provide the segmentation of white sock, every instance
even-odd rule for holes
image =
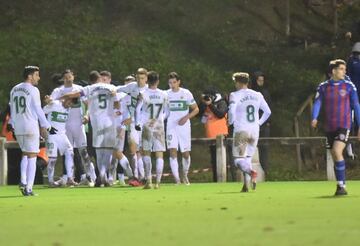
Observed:
[[[21,183],[25,185],[26,185],[27,179],[27,171],[28,161],[28,157],[24,155],[23,157],[22,155],[22,159],[20,164],[21,176]]]
[[[125,178],[125,177],[123,173],[119,173],[118,176],[119,181],[124,182]]]
[[[244,172],[243,174],[244,176],[244,183],[248,186],[250,184],[251,178],[249,174]]]
[[[32,191],[32,190],[34,183],[36,172],[36,163],[37,157],[32,157],[34,158],[28,158],[27,175],[27,184],[26,186],[28,191]]]
[[[187,177],[189,170],[191,161],[191,157],[190,156],[186,159],[187,158],[182,158],[183,171],[185,177],[186,175]]]
[[[133,176],[133,173],[128,160],[126,156],[124,154],[122,158],[122,159],[119,160],[120,165],[121,165],[124,170],[126,175],[130,178],[134,177]]]
[[[96,180],[96,175],[94,165],[91,161],[90,157],[88,154],[86,147],[82,147],[78,149],[82,160],[83,165],[87,175],[90,176],[91,180],[94,181]]]
[[[56,158],[54,158],[50,157],[48,162],[47,169],[48,175],[48,179],[49,183],[53,183],[54,181],[54,175],[56,160]]]
[[[144,179],[145,177],[144,163],[142,157],[139,155],[137,160],[138,168],[139,179]]]
[[[152,178],[151,170],[152,168],[151,157],[149,156],[143,156],[144,169],[145,173],[145,177],[147,180],[151,180]]]
[[[177,158],[174,158],[170,157],[169,159],[171,170],[175,180],[175,182],[179,182],[180,179],[179,174],[179,167]]]
[[[112,157],[110,166],[109,171],[109,180],[113,180],[112,181],[114,180],[116,176],[116,172],[118,163],[118,159],[117,159],[114,157]]]
[[[132,166],[134,174],[134,177],[137,178],[139,177],[138,168],[138,160],[136,154],[135,154],[131,156],[131,160],[133,165]]]
[[[157,158],[156,161],[156,182],[159,183],[161,182],[162,174],[163,174],[164,162],[163,158]]]
[[[105,160],[104,162],[104,154],[103,149],[98,149],[100,148],[96,149],[97,165],[99,172],[99,174],[101,178],[105,178],[106,177],[105,173],[106,175],[106,168],[104,164]]]
[[[247,164],[246,158],[236,158],[234,161],[235,166],[239,168],[242,171],[249,174],[251,173],[251,168],[248,163]]]
[[[74,157],[73,151],[66,151],[65,154],[65,165],[68,178],[72,179],[74,175],[74,161],[73,157]]]

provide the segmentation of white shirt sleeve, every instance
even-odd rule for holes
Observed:
[[[39,122],[41,127],[48,128],[50,128],[51,127],[45,116],[44,112],[41,107],[40,94],[38,89],[34,87],[33,93],[32,98],[33,96],[33,109],[36,113],[38,117]]]
[[[266,122],[269,117],[270,117],[271,113],[271,111],[267,103],[262,95],[261,96],[261,100],[259,109],[260,108],[263,112],[263,113],[260,119],[259,118],[259,123],[260,127],[264,122]]]
[[[55,88],[52,92],[50,96],[53,100],[56,100],[60,98],[60,92],[59,88]]]

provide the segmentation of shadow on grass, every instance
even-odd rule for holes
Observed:
[[[359,198],[359,196],[348,195],[344,196],[327,195],[326,195],[325,196],[321,196],[313,197],[315,199],[338,199],[353,198]]]
[[[6,199],[15,198],[24,197],[21,195],[10,195],[8,196],[0,196],[0,199]]]

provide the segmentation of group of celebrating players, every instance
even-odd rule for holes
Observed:
[[[92,71],[89,76],[90,85],[84,87],[74,84],[74,73],[67,68],[62,74],[63,85],[55,89],[50,96],[45,96],[45,106],[41,108],[40,93],[36,86],[40,78],[38,66],[26,66],[23,73],[24,81],[13,88],[10,93],[11,124],[22,152],[20,190],[25,197],[35,195],[32,189],[36,170],[36,156],[39,151],[40,136],[46,140],[46,147],[49,160],[47,168],[50,187],[59,187],[62,182],[54,180],[54,172],[58,154],[64,155],[66,173],[65,177],[67,186],[76,186],[74,179],[74,148],[78,149],[85,174],[82,178],[92,187],[97,183],[100,187],[110,186],[116,181],[116,171],[119,163],[129,178],[129,185],[138,186],[144,181],[144,189],[159,189],[164,165],[163,153],[168,149],[170,154],[169,162],[176,185],[181,183],[177,153],[180,149],[182,160],[182,182],[189,186],[188,172],[190,167],[191,131],[190,119],[197,115],[199,110],[191,92],[181,86],[180,76],[175,71],[168,74],[169,89],[165,91],[158,88],[160,79],[157,72],[139,68],[135,77],[128,76],[124,85],[118,86],[111,84],[111,74],[107,71],[100,72]],[[234,164],[244,172],[245,180],[243,191],[247,191],[250,184],[255,188],[256,174],[251,165],[251,158],[256,148],[260,125],[270,116],[270,109],[261,94],[247,88],[250,76],[246,73],[234,73],[233,78],[237,91],[230,94],[229,123],[234,125],[234,145],[233,152],[235,159]],[[92,130],[92,146],[95,150],[98,175],[87,150],[87,142],[84,124],[90,122]],[[155,184],[152,183],[152,164],[151,153],[155,153],[156,167]],[[126,131],[128,138],[130,160],[123,154]],[[265,112],[259,121],[259,110]]]

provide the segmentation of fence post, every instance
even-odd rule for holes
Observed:
[[[216,138],[216,164],[217,178],[217,182],[226,182],[226,144],[224,143],[224,139],[225,139],[224,135],[218,135]]]
[[[328,149],[326,149],[326,156],[327,176],[327,180],[332,181],[336,180],[334,168],[334,163],[331,153],[332,152]]]
[[[5,145],[6,143],[6,138],[0,137],[0,185],[6,185],[7,183],[8,162],[7,159],[7,150]]]

